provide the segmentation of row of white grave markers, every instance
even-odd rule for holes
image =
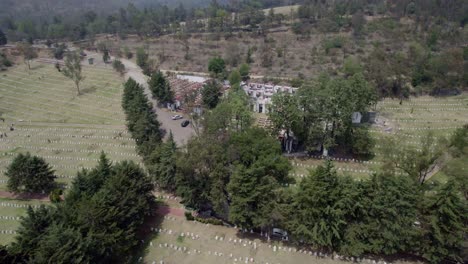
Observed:
[[[0,220],[10,220],[17,221],[21,220],[21,217],[17,216],[4,216],[0,215]]]
[[[53,98],[49,94],[45,94],[49,96],[40,96],[36,94],[33,99],[40,99],[45,100],[49,102],[66,103],[68,105],[83,106],[83,104],[81,103],[67,102],[66,100],[56,99],[51,99]],[[0,85],[0,90],[3,91],[4,95],[2,95],[6,98],[16,99],[17,97],[18,96],[23,94],[23,92],[15,92],[14,90],[8,89],[2,89]],[[115,111],[103,108],[97,107],[93,105],[86,105],[87,110],[88,109],[94,109],[95,111],[102,112],[106,112],[110,114],[116,114],[117,112]],[[6,95],[6,93],[14,95],[16,95],[16,97],[14,96]],[[49,105],[51,104],[47,104],[45,105]],[[21,100],[24,101],[26,100]]]
[[[127,143],[115,144],[109,143],[87,142],[74,141],[54,140],[50,140],[50,142],[47,140],[40,140],[24,139],[20,140],[8,138],[7,139],[3,138],[4,139],[0,139],[0,142],[13,143],[37,143],[35,142],[42,143],[51,143],[49,144],[57,143],[71,145],[86,145],[91,147],[94,146],[113,147],[122,148],[135,149],[137,145],[128,145]]]
[[[91,122],[96,120],[80,116],[73,115],[73,116],[61,114],[56,110],[61,110],[68,111],[77,112],[82,115],[94,116],[95,118],[109,120],[119,121],[121,119],[114,117],[100,115],[96,115],[88,111],[82,111],[64,107],[58,107],[55,105],[44,103],[34,102],[28,103],[22,100],[23,103],[27,103],[29,104],[22,107],[23,110],[25,108],[37,111],[31,113],[27,111],[22,111],[18,109],[14,111],[25,115],[35,117],[40,113],[43,112],[56,115],[65,118],[67,117],[72,118],[79,120]],[[39,108],[31,106],[31,104],[43,105],[48,107],[53,108],[53,111],[48,110],[41,107]],[[16,106],[18,103],[7,102],[3,102],[9,105]],[[119,113],[114,111],[113,113]],[[26,114],[29,113],[29,115]]]
[[[26,83],[15,80],[0,77],[0,79],[16,83],[22,85],[23,87],[27,87],[27,86],[31,87],[40,88],[41,90],[45,88],[44,87],[35,85],[29,85]],[[120,100],[115,99],[108,96],[104,96],[93,94],[87,94],[87,96],[91,97],[95,97],[97,98],[106,100],[111,101],[115,101],[116,103],[120,103]],[[59,88],[53,88],[49,86],[52,85],[58,85],[53,83],[41,81],[35,81],[37,82],[35,83],[48,85],[46,89],[49,90],[53,90],[59,92],[64,92],[64,90]]]
[[[327,156],[317,155],[311,155],[310,158],[317,159],[329,159],[334,161],[347,162],[359,163],[366,164],[380,164],[383,162],[373,161],[369,161],[356,159],[348,158],[339,158]],[[307,167],[312,165],[310,165],[304,164],[296,162],[292,162],[293,165],[303,167]]]
[[[448,126],[446,127],[399,127],[398,130],[431,130],[440,130],[453,129],[457,129],[461,127],[459,126]]]
[[[388,262],[363,258],[348,257],[335,254],[330,254],[318,251],[303,249],[299,249],[292,247],[288,247],[277,245],[273,245],[269,242],[268,247],[274,252],[296,253],[319,257],[337,259],[354,262],[360,262],[386,264]],[[262,246],[262,243],[257,244],[256,242],[247,239],[233,238],[226,238],[223,236],[215,236],[214,240],[221,242],[237,245],[245,247],[249,247],[256,250]],[[200,240],[201,236],[188,232],[180,232],[172,231],[171,229],[151,228],[151,231],[177,236],[188,237],[194,240]],[[234,262],[240,261],[252,262],[250,263],[257,262],[251,257],[243,257],[239,258],[232,255],[234,254],[227,254],[215,251],[206,251],[207,254],[221,257],[226,256],[234,260]],[[190,254],[189,249],[168,243],[159,243],[159,248],[169,248]],[[200,250],[194,250],[192,254],[201,254]],[[153,242],[150,242],[150,247],[154,246]],[[269,262],[260,262],[264,264]],[[265,237],[269,236],[265,233]],[[264,236],[262,233],[261,236]]]
[[[64,115],[55,111],[51,111],[45,110],[42,108],[38,108],[30,106],[24,105],[26,106],[22,106],[22,109],[26,108],[31,110],[35,112],[32,112],[24,110],[15,110],[15,112],[18,112],[25,115],[32,116],[36,116],[38,112],[39,113],[43,113],[53,115],[60,116],[64,119],[68,119],[71,118],[70,116],[66,115]],[[82,117],[72,117],[78,120],[89,122],[95,121],[90,119]],[[16,103],[6,102],[1,102],[3,103],[17,107],[16,106],[18,105]]]
[[[92,161],[96,162],[100,159],[92,158],[88,158],[76,157],[52,156],[41,156],[46,159],[63,160],[83,161]],[[144,165],[140,162],[136,163],[141,166]]]
[[[97,150],[77,149],[67,149],[44,147],[30,146],[18,145],[20,146],[15,146],[17,147],[25,149],[41,150],[56,151],[68,152],[81,153],[100,153],[103,151],[101,150]],[[139,157],[139,155],[134,153],[122,152],[112,152],[106,151],[105,153],[107,154],[124,156],[131,157]]]
[[[33,208],[38,208],[41,206],[37,205],[33,205],[23,204],[7,202],[0,202],[0,206],[2,207],[6,207],[21,208],[26,208],[30,206]]]
[[[81,97],[80,100],[88,102],[93,105],[97,105],[103,107],[109,107],[113,105],[118,105],[118,101],[113,102],[105,101],[97,101],[94,99]],[[66,100],[70,98],[70,96],[68,95],[63,95],[63,96],[56,93],[52,95],[51,94],[51,93],[46,90],[42,90],[40,89],[38,90],[34,90],[34,92],[39,93],[40,93],[53,96],[57,98],[61,98],[62,100]],[[10,87],[15,89],[16,90],[30,91],[30,89],[24,88],[20,86],[5,84],[0,84],[1,85],[9,86]],[[13,90],[10,90],[11,93],[15,93],[16,92],[11,92]],[[38,86],[34,86],[32,87],[36,87]]]
[[[54,175],[58,178],[68,179],[72,179],[76,178],[76,176],[64,175]],[[0,183],[7,183],[7,180],[0,179]],[[0,170],[0,175],[5,173],[7,171],[3,170]],[[84,167],[79,167],[77,168],[81,169]],[[89,169],[91,168],[86,168]]]
[[[468,122],[468,118],[467,120],[461,119],[420,119],[416,120],[412,119],[390,119],[391,122],[410,123],[440,123],[459,122]]]
[[[464,106],[464,104],[462,103],[437,103],[433,104],[415,103],[403,103],[403,105],[408,106]],[[388,104],[390,105],[399,104],[399,102],[387,102],[383,101],[378,104]],[[395,108],[400,109],[404,107],[398,108],[400,107],[398,107]]]
[[[46,110],[43,108],[39,108],[30,106],[27,101],[21,101],[28,104],[23,105],[22,108],[27,108],[36,111],[41,112],[52,113],[56,115],[61,116],[68,118],[74,118],[82,120],[90,121],[94,121],[94,119],[86,118],[85,118],[81,116],[78,117],[74,115],[72,116],[59,113],[63,110],[65,112],[74,112],[78,113],[82,115],[92,116],[96,118],[101,119],[117,121],[122,121],[122,119],[120,118],[116,118],[107,116],[97,115],[93,113],[65,107],[58,107],[57,105],[44,103],[34,102],[30,102],[35,104],[36,105],[41,105],[47,107],[53,108],[55,110],[53,111]],[[6,102],[1,102],[3,103],[17,107],[18,103]]]
[[[381,111],[388,110],[412,110],[435,111],[464,111],[468,110],[468,108],[446,108],[416,108],[416,109],[409,107],[381,107],[380,109]]]
[[[176,196],[164,195],[156,195],[156,198],[170,200],[175,200],[177,201],[182,200],[180,198]]]
[[[201,237],[197,234],[196,234],[189,232],[174,232],[170,229],[166,229],[156,228],[151,227],[150,229],[152,232],[159,233],[164,233],[170,235],[180,236],[185,238],[185,237],[189,238],[193,240],[199,240],[200,238]]]
[[[114,82],[112,81],[116,79],[115,73],[114,73],[103,68],[105,70],[97,69],[95,66],[91,71],[90,69],[90,73],[94,73],[99,72],[99,77],[91,78],[95,75],[93,75],[90,77],[88,72],[85,71],[87,71],[86,67],[83,67],[83,71],[86,76],[86,80],[90,81],[94,84],[98,84],[99,83],[103,85],[105,85],[106,89],[111,89],[117,90],[118,88],[111,87],[109,88],[109,85],[113,85],[121,87],[121,82]],[[45,69],[46,70],[41,70],[41,72],[36,73],[38,74],[42,74],[42,76],[46,76],[44,75],[47,74],[47,80],[55,80],[59,82],[61,84],[64,80],[68,80],[63,76],[59,75],[57,75],[57,72],[53,70],[49,70]],[[102,77],[104,76],[113,77],[113,80],[103,79]],[[25,74],[24,73],[17,71],[13,72]]]
[[[397,136],[409,137],[414,138],[422,138],[425,136],[421,135],[413,135],[404,133],[392,132],[391,133],[382,131],[382,130],[373,129],[369,129],[369,132],[381,134],[386,133],[384,134],[389,134]],[[449,136],[453,134],[453,132],[448,132],[450,133],[445,133],[442,135]]]
[[[43,70],[40,72],[34,72],[32,73],[38,75],[40,74],[42,78],[45,78],[45,74],[47,74],[47,81],[54,81],[54,80],[58,81],[57,85],[62,84],[64,80],[69,80],[60,75],[56,75],[58,71],[51,70],[53,71]],[[113,75],[105,73],[100,73],[100,78],[91,78],[87,75],[86,80],[90,80],[97,84],[98,83],[108,83],[108,81],[104,81],[102,78],[101,74],[111,76],[115,78],[115,75]],[[8,71],[8,75],[10,76],[14,76],[19,77],[21,77],[17,75],[21,75],[29,77],[32,76],[20,71],[11,70],[13,71]],[[122,83],[118,82],[113,85],[122,85],[120,84]],[[106,86],[106,89],[110,89],[110,88]],[[111,87],[111,88],[116,89],[118,88],[115,88]],[[13,74],[10,73],[15,73]]]
[[[42,87],[35,85],[28,85],[22,82],[12,80],[10,81],[15,83],[15,85],[11,84],[3,83],[0,84],[1,85],[0,87],[9,87],[14,89],[15,90],[9,89],[11,90],[1,89],[5,92],[13,93],[14,94],[18,94],[19,93],[14,91],[19,90],[27,91],[31,92],[31,88],[38,88],[40,89],[35,89],[34,92],[39,93],[43,93],[46,95],[54,96],[58,97],[62,97],[57,93],[59,91],[63,92],[62,90],[50,88],[49,86],[45,91]],[[105,97],[101,99],[106,99],[107,101],[107,107],[109,104],[113,105],[113,104],[117,105],[118,101],[114,99]],[[61,98],[65,101],[70,97],[65,95]],[[52,95],[47,91],[52,89],[54,93]],[[0,79],[7,80],[6,78],[0,78]],[[112,100],[113,102],[108,101],[108,100]],[[103,107],[106,104],[102,104]],[[93,101],[89,101],[92,102],[95,104]],[[26,88],[24,87],[28,87],[28,89]],[[94,96],[96,95],[92,95],[90,96]]]
[[[441,99],[427,98],[410,98],[409,101],[424,102],[433,102],[431,101],[437,102],[435,101],[440,102]],[[455,98],[451,97],[453,98],[445,98],[442,100],[447,101],[452,101],[456,102],[461,101],[468,101],[468,98]],[[395,101],[399,102],[401,100],[399,99],[386,99],[379,102],[390,102]]]
[[[12,135],[19,137],[32,137],[30,136],[39,137],[68,137],[75,138],[96,139],[116,139],[126,141],[133,141],[133,139],[129,137],[106,136],[96,135],[86,135],[66,134],[55,133],[41,134],[37,134],[33,135],[25,133],[19,132],[21,133],[15,133]]]
[[[0,234],[16,234],[18,233],[14,230],[0,230]]]
[[[89,133],[106,133],[121,134],[130,135],[130,133],[126,130],[114,130],[98,129],[94,129],[74,128],[49,128],[51,127],[45,128],[29,128],[18,126],[15,129],[15,131],[32,131],[36,132],[53,131],[68,132]]]

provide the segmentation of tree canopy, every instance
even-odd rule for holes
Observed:
[[[25,154],[19,153],[8,167],[6,173],[8,179],[7,186],[10,191],[15,192],[22,193],[26,192],[31,193],[47,193],[56,187],[54,171],[46,161],[42,158],[37,156],[32,156],[29,152]]]
[[[210,109],[215,108],[218,104],[220,100],[221,92],[221,86],[217,81],[213,80],[204,85],[202,89],[202,97],[203,105],[208,108]]]
[[[150,81],[149,79],[148,83],[149,87],[152,93],[153,97],[157,99],[159,103],[163,104],[168,103],[172,103],[174,99],[174,94],[167,79],[160,70],[156,72],[151,75]]]
[[[219,57],[214,57],[209,61],[208,70],[211,73],[217,78],[222,76],[223,73],[224,75],[225,69],[225,62],[222,58],[218,56]]]
[[[0,46],[3,45],[7,44],[7,38],[4,32],[0,29]]]
[[[65,64],[61,71],[65,76],[71,79],[74,83],[76,87],[77,91],[77,95],[81,95],[80,87],[80,83],[85,79],[85,77],[82,73],[81,59],[80,55],[76,52],[72,52],[68,54],[65,60]]]
[[[137,234],[145,218],[149,213],[153,204],[154,197],[151,193],[153,187],[150,180],[141,168],[132,162],[124,161],[112,165],[103,154],[98,165],[90,171],[82,170],[74,181],[70,193],[66,195],[64,202],[49,206],[42,206],[37,209],[29,208],[26,216],[22,217],[21,224],[14,242],[8,249],[8,254],[16,258],[20,262],[44,263],[48,262],[63,263],[81,262],[86,263],[110,263],[130,261],[133,252],[140,243]]]

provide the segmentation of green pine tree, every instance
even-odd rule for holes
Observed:
[[[455,181],[449,180],[434,197],[431,197],[426,208],[426,215],[424,225],[425,233],[422,250],[423,256],[432,263],[440,263],[445,260],[449,260],[455,262],[463,262],[461,256],[461,252],[467,230],[466,224],[468,219],[468,213],[466,203],[460,196]]]
[[[145,163],[149,164],[148,169],[149,173],[152,178],[157,184],[161,188],[172,192],[176,190],[175,178],[176,174],[177,147],[171,130],[168,140],[160,146],[155,149],[150,156],[149,160]]]
[[[152,93],[153,97],[157,99],[159,103],[172,103],[174,95],[170,87],[168,80],[166,79],[161,71],[157,71],[151,75],[151,79],[148,82],[149,87]]]
[[[293,215],[289,224],[294,236],[303,238],[305,242],[321,247],[330,248],[335,248],[340,244],[346,224],[345,219],[345,213],[339,205],[341,188],[337,174],[331,162],[327,161],[324,166],[320,166],[301,182],[299,189],[294,200],[293,209]]]
[[[7,186],[10,191],[19,193],[26,192],[37,193],[42,192],[47,193],[56,187],[54,171],[44,159],[36,156],[32,156],[29,152],[25,154],[19,154],[13,159],[12,163],[8,166],[6,174],[8,178]]]

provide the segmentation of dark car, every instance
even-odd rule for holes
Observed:
[[[190,122],[187,120],[186,120],[182,122],[181,125],[183,127],[187,127],[188,126]]]

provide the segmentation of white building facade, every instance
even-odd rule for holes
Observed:
[[[265,114],[269,112],[269,107],[271,104],[271,99],[273,95],[279,92],[283,92],[293,94],[297,92],[298,88],[270,84],[250,83],[244,83],[244,82],[240,84],[242,88],[250,98],[253,107],[253,111],[259,113],[265,113]]]

